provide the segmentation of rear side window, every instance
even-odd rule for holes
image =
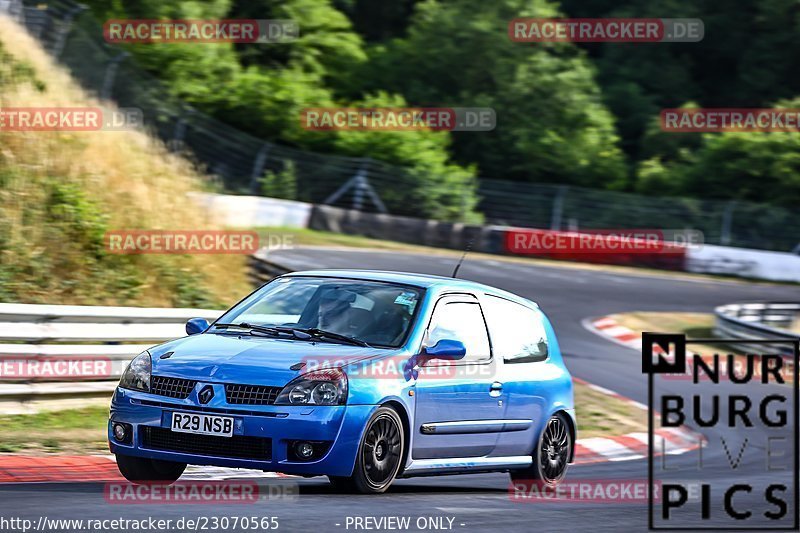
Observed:
[[[486,295],[484,308],[492,345],[494,353],[508,363],[523,363],[541,361],[545,360],[548,355],[547,337],[541,315],[535,310],[499,297]]]

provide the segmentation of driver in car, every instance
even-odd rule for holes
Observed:
[[[318,328],[324,330],[348,335],[352,335],[354,330],[357,326],[354,322],[354,318],[351,304],[356,300],[356,293],[349,291],[335,288],[323,292],[320,298],[318,313]]]

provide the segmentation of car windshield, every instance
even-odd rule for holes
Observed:
[[[403,343],[412,324],[421,295],[421,289],[386,282],[297,276],[278,278],[244,300],[220,318],[217,324],[240,324],[249,326],[299,328],[306,330],[319,330],[349,337],[373,346],[398,347]],[[221,327],[211,329],[214,333],[223,331]]]

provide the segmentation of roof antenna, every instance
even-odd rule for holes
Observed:
[[[474,237],[468,241],[465,249],[454,270],[451,277],[456,278],[461,265],[469,251],[471,250],[474,241]]]

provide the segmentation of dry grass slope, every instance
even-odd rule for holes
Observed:
[[[115,256],[104,253],[102,237],[106,231],[116,229],[191,229],[216,228],[186,197],[187,192],[205,189],[203,176],[187,161],[169,153],[159,141],[141,131],[53,132],[13,132],[0,130],[0,301],[14,301],[83,304],[178,305],[224,305],[236,300],[248,291],[243,257],[219,255],[193,256]],[[0,16],[0,107],[58,107],[97,106],[112,107],[109,102],[100,102],[86,94],[62,67],[58,66],[20,26]]]

